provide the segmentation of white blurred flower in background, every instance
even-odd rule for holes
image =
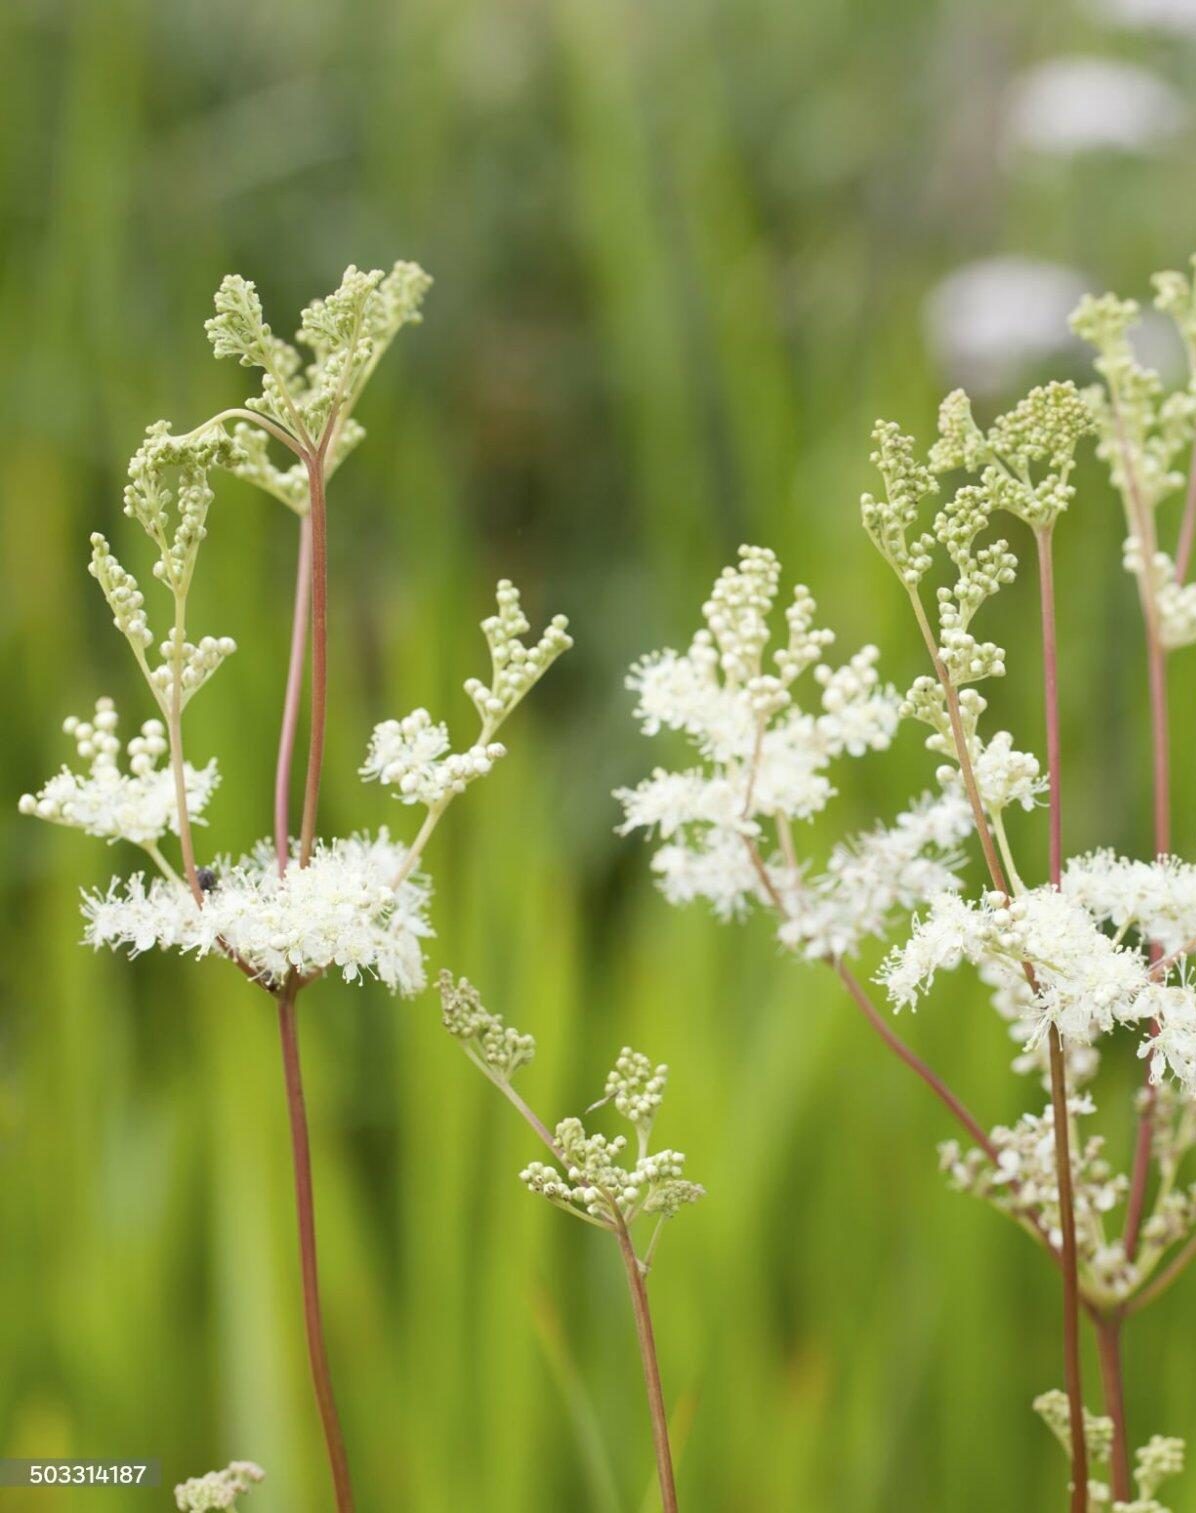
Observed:
[[[1076,347],[1067,322],[1071,310],[1090,284],[1083,274],[1069,266],[1024,256],[1010,255],[983,259],[960,267],[938,283],[925,300],[924,318],[928,342],[949,382],[979,393],[991,393],[1009,386],[1025,368]]]
[[[1139,65],[1110,58],[1077,55],[1057,57],[1024,71],[1013,81],[1007,98],[1001,144],[1011,153],[1026,151],[1067,157],[1093,151],[1111,150],[1146,154],[1174,139],[1188,125],[1189,113],[1182,96],[1162,77]]]
[[[1171,36],[1196,38],[1196,0],[1090,0],[1091,13],[1098,19],[1130,29],[1155,32]]]

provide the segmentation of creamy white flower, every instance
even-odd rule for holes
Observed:
[[[1037,799],[1048,788],[1048,780],[1042,775],[1038,759],[1031,754],[1015,750],[1012,745],[1012,737],[1008,731],[997,731],[986,744],[976,737],[972,744],[972,764],[985,810],[992,815],[1016,804],[1028,811],[1034,807]],[[944,787],[963,791],[962,779],[957,766],[945,765],[935,774]]]
[[[645,656],[631,668],[626,686],[638,695],[635,714],[645,735],[653,736],[665,729],[679,731],[693,738],[701,751],[717,761],[749,757],[756,737],[757,719],[743,691],[725,685],[719,680],[717,651],[709,631],[699,631],[684,655],[668,649]]]
[[[499,743],[476,744],[464,753],[453,753],[446,724],[433,722],[428,712],[420,707],[403,719],[381,722],[374,729],[360,776],[397,789],[396,796],[405,804],[422,804],[432,809],[450,796],[461,792],[474,780],[489,773],[495,761],[505,755],[505,748]]]
[[[670,650],[649,655],[633,665],[627,684],[637,694],[636,717],[649,736],[668,730],[686,735],[697,749],[702,765],[673,772],[659,767],[637,787],[616,790],[626,816],[619,832],[656,831],[668,842],[652,862],[666,896],[676,903],[705,897],[721,918],[740,915],[753,900],[770,900],[746,841],[755,843],[768,824],[807,820],[823,810],[835,791],[826,772],[834,758],[887,748],[898,726],[900,702],[894,690],[879,682],[876,647],[867,646],[837,669],[818,660],[832,637],[814,626],[815,604],[807,589],[799,585],[785,614],[789,640],[764,663],[779,576],[776,556],[761,548],[743,547],[738,565],[721,573],[703,610],[706,622],[683,655]],[[810,667],[821,690],[821,712],[805,711],[794,701],[793,684]],[[773,889],[788,887],[787,868],[763,862]]]
[[[970,807],[961,794],[949,792],[936,798],[924,795],[888,827],[881,826],[836,845],[824,873],[812,879],[787,879],[784,887],[788,914],[777,934],[790,949],[801,949],[808,958],[839,957],[857,951],[864,938],[884,938],[897,911],[908,911],[957,886],[955,872],[964,860],[957,847],[973,828]]]
[[[685,843],[673,843],[660,847],[652,857],[651,868],[658,877],[661,890],[670,903],[684,906],[699,899],[708,901],[717,917],[724,920],[741,917],[752,903],[766,902],[767,897],[742,836],[729,828],[711,827],[699,831]]]
[[[626,834],[636,829],[658,833],[667,840],[686,825],[709,824],[748,834],[755,833],[759,827],[743,818],[746,793],[745,781],[735,782],[725,776],[709,777],[699,768],[675,773],[660,767],[633,789],[619,789],[615,795],[624,806],[625,818],[617,833]]]
[[[951,893],[938,896],[925,917],[916,921],[910,940],[890,953],[879,975],[896,1007],[915,1004],[920,993],[928,991],[938,970],[952,970],[965,959],[976,966],[996,959],[1014,966],[1030,963],[1038,985],[1031,1005],[1035,1023],[1029,1040],[1033,1043],[1054,1023],[1065,1037],[1086,1043],[1118,1022],[1133,1023],[1144,1017],[1137,1001],[1149,982],[1147,965],[1140,953],[1111,941],[1077,902],[1053,888],[1043,886],[1006,901],[1001,894],[987,894],[979,903],[966,901]]]
[[[1068,316],[1090,284],[1083,274],[1066,266],[1021,256],[1002,256],[966,264],[945,277],[926,298],[924,317],[929,344],[949,379],[975,393],[993,393],[1009,385],[1023,369],[1052,356],[1070,351],[1077,344],[1068,326]]]
[[[1152,1022],[1152,1033],[1140,1044],[1139,1055],[1150,1058],[1150,1079],[1157,1084],[1168,1069],[1181,1084],[1188,1096],[1196,1096],[1196,994],[1185,984],[1167,985],[1153,982],[1140,999],[1144,1017]]]
[[[860,756],[871,750],[885,750],[891,743],[899,722],[899,705],[891,690],[882,686],[876,668],[880,653],[874,645],[866,645],[847,662],[835,670],[822,663],[814,668],[814,676],[823,689],[821,701],[824,712],[817,720],[817,730],[832,755]]]
[[[1181,96],[1163,78],[1141,66],[1110,58],[1077,55],[1057,57],[1027,70],[1013,83],[1007,103],[1003,134],[1007,147],[1063,156],[1104,149],[1144,153],[1175,137],[1187,125],[1188,113]]]
[[[142,846],[155,844],[169,830],[178,834],[177,794],[172,770],[158,765],[169,749],[164,725],[157,719],[147,721],[125,747],[128,771],[120,770],[121,743],[117,735],[118,716],[112,699],[100,698],[91,722],[71,717],[64,722],[64,731],[74,738],[78,755],[90,765],[83,775],[64,767],[35,794],[24,794],[19,802],[20,812],[110,840],[123,839]],[[188,812],[193,822],[203,823],[201,816],[220,781],[215,759],[199,770],[185,763],[184,772]]]
[[[215,867],[216,883],[198,906],[186,887],[161,877],[147,884],[140,872],[126,880],[114,879],[107,891],[84,895],[85,941],[94,947],[127,948],[133,956],[154,947],[204,955],[224,946],[234,951],[263,977],[279,982],[292,970],[303,974],[338,969],[346,982],[377,975],[390,989],[412,995],[425,985],[421,940],[433,933],[426,914],[430,885],[418,874],[393,887],[407,852],[382,829],[374,839],[362,835],[318,845],[307,868],[293,863],[280,878],[270,843],[262,842],[249,857]]]
[[[1068,860],[1062,879],[1063,892],[1083,905],[1096,919],[1112,924],[1119,933],[1134,928],[1144,940],[1157,943],[1169,956],[1196,940],[1196,867],[1173,856],[1145,862],[1118,857],[1107,848]]]
[[[1045,1038],[1037,1037],[1039,1018],[1033,993],[1021,965],[1001,958],[992,958],[981,963],[978,969],[979,978],[991,989],[990,1000],[997,1013],[1008,1025],[1010,1038],[1020,1049],[1010,1065],[1020,1075],[1038,1075],[1045,1089],[1050,1087],[1049,1046]],[[1064,1043],[1068,1087],[1074,1090],[1083,1087],[1095,1077],[1100,1065],[1100,1053],[1094,1046],[1069,1040]]]

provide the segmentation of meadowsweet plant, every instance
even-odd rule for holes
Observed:
[[[207,328],[215,353],[256,372],[260,391],[181,435],[165,420],[152,425],[130,463],[123,510],[149,539],[159,592],[147,595],[101,534],[92,536],[91,570],[143,676],[153,714],[123,746],[118,711],[103,697],[89,718],[69,717],[64,725],[77,759],[19,802],[24,813],[139,849],[143,865],[83,898],[86,942],[138,954],[153,948],[227,960],[276,1002],[290,1119],[307,1339],[338,1512],[354,1507],[347,1455],[336,1409],[321,1319],[311,1170],[299,1051],[296,1003],[303,988],[327,973],[355,983],[374,976],[404,996],[424,987],[430,881],[419,869],[425,846],[451,801],[505,754],[495,735],[570,640],[562,616],[532,641],[516,588],[504,580],[498,587],[496,613],[481,626],[489,649],[489,673],[465,684],[481,726],[472,744],[454,753],[446,726],[421,709],[375,728],[360,772],[424,814],[410,841],[381,829],[334,839],[318,834],[318,804],[328,710],[327,643],[329,617],[327,485],[364,433],[354,409],[378,362],[401,329],[418,321],[430,279],[417,265],[399,261],[389,272],[348,269],[338,289],[303,310],[295,347],[272,333],[253,284],[235,275],[223,280]],[[184,752],[184,712],[236,648],[231,638],[191,629],[190,593],[221,474],[244,478],[296,516],[299,536],[290,658],[285,680],[270,833],[238,857],[198,854],[196,835],[220,782],[215,759],[193,766]],[[228,1508],[260,1473],[238,1466],[179,1488],[180,1508]],[[299,826],[291,827],[292,771],[309,659],[308,749]]]
[[[704,899],[723,920],[760,908],[772,913],[781,945],[835,972],[872,1028],[941,1101],[968,1139],[943,1144],[940,1161],[954,1187],[985,1200],[1029,1233],[1062,1277],[1065,1390],[1037,1403],[1070,1455],[1072,1513],[1107,1504],[1134,1513],[1158,1510],[1157,1488],[1183,1464],[1179,1441],[1153,1439],[1131,1466],[1120,1350],[1124,1321],[1163,1293],[1196,1255],[1196,1187],[1184,1165],[1196,1141],[1196,1001],[1188,966],[1196,947],[1196,868],[1171,853],[1166,658],[1196,639],[1196,586],[1187,582],[1196,530],[1196,377],[1172,393],[1135,359],[1128,337],[1138,307],[1110,296],[1081,301],[1072,325],[1097,348],[1098,386],[1048,383],[982,425],[963,390],[946,396],[928,452],[891,421],[877,422],[871,455],[881,486],[861,499],[862,524],[908,601],[929,665],[901,697],[881,682],[873,647],[833,667],[806,588],[796,588],[779,648],[767,659],[780,571],[769,551],[747,547],[718,580],[689,651],[654,653],[635,664],[628,679],[644,733],[679,732],[693,747],[693,760],[619,792],[626,830],[647,830],[659,839],[652,866],[671,902]],[[1125,565],[1136,581],[1145,632],[1153,734],[1154,835],[1145,860],[1104,850],[1065,856],[1053,549],[1055,527],[1075,505],[1075,457],[1093,444],[1126,508]],[[896,938],[875,977],[894,1011],[914,1007],[963,963],[975,969],[1019,1048],[1013,1068],[1043,1090],[1015,1125],[988,1130],[897,1033],[849,964],[870,939]],[[936,764],[933,788],[885,825],[838,843],[820,867],[796,842],[796,825],[829,803],[833,762],[887,747],[902,721],[918,724]],[[1007,651],[982,635],[984,605],[1015,580],[1022,541],[1030,546],[1040,606],[1046,761],[988,722],[984,683],[1007,675]],[[1095,1126],[1101,1051],[1145,1061],[1132,1170],[1117,1171]],[[1196,372],[1196,296],[1190,276],[1167,272],[1156,279],[1156,305],[1175,320]],[[1005,820],[1017,808],[1044,816],[1049,867],[1041,880],[1017,863]],[[1105,1414],[1085,1411],[1079,1333],[1085,1316],[1095,1329]],[[1160,546],[1168,502],[1184,497],[1175,553]],[[983,886],[964,885],[969,841],[983,862]]]
[[[662,1503],[665,1513],[675,1513],[677,1503],[667,1417],[646,1284],[666,1221],[705,1195],[703,1188],[685,1177],[685,1155],[672,1149],[652,1150],[652,1132],[664,1098],[669,1068],[625,1046],[607,1076],[602,1097],[586,1111],[587,1116],[608,1105],[631,1127],[632,1136],[590,1133],[580,1117],[565,1118],[551,1131],[514,1088],[513,1076],[535,1056],[535,1041],[486,1008],[474,986],[444,970],[439,977],[443,1026],[461,1045],[467,1057],[521,1114],[552,1159],[530,1162],[518,1175],[529,1191],[581,1221],[614,1235],[625,1267],[646,1385]],[[650,1226],[646,1245],[639,1249],[633,1235],[638,1220]]]

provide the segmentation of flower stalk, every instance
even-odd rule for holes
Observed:
[[[334,1489],[337,1513],[352,1513],[355,1505],[345,1444],[334,1395],[326,1345],[320,1297],[311,1156],[300,1060],[296,1001],[298,988],[293,980],[284,987],[278,997],[278,1017],[291,1141],[305,1324],[310,1365]]]

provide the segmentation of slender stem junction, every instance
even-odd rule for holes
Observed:
[[[661,1381],[653,1328],[644,1274],[627,1227],[615,1210],[615,1232],[626,1271],[642,1364],[651,1420],[659,1484],[664,1513],[677,1513],[678,1506],[668,1429],[668,1420]]]

